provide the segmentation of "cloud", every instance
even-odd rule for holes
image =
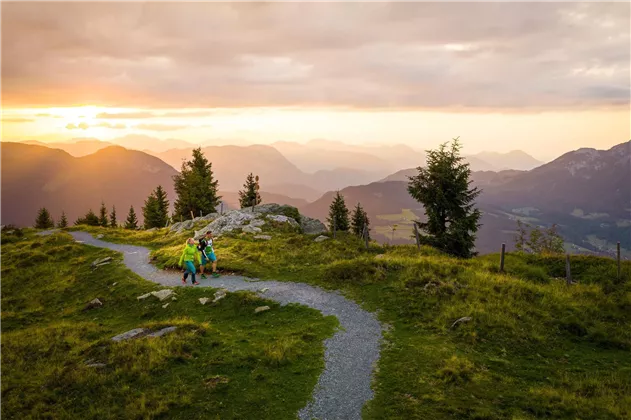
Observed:
[[[113,129],[126,129],[127,127],[127,125],[123,124],[112,124],[107,122],[103,122],[95,125],[93,125],[93,127],[97,127]]]
[[[630,40],[630,5],[626,3],[420,3],[198,3],[104,3],[72,2],[63,4],[16,2],[2,5],[2,83],[4,101],[10,105],[55,105],[87,103],[125,107],[188,108],[269,106],[335,106],[369,108],[498,109],[559,109],[607,107],[629,104]],[[175,116],[167,112],[119,114],[100,114],[103,119],[137,119]]]
[[[96,115],[96,118],[101,119],[136,119],[153,118],[157,116],[157,115],[151,112],[130,112],[126,113],[100,113]]]
[[[140,124],[135,126],[136,129],[152,131],[174,131],[184,129],[189,126],[183,125],[177,125],[155,124]]]
[[[80,129],[85,130],[91,127],[87,124],[88,123],[82,122],[78,124],[70,123],[66,125],[66,129],[71,130]]]
[[[36,121],[34,119],[24,118],[2,118],[2,123],[25,123],[32,122]]]

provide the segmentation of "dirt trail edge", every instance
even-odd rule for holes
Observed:
[[[325,341],[325,368],[319,379],[310,402],[297,413],[300,420],[317,419],[323,420],[336,419],[361,419],[362,408],[373,396],[371,385],[372,374],[378,360],[383,328],[374,315],[364,310],[356,303],[347,299],[337,292],[328,291],[302,283],[271,281],[256,281],[240,276],[223,276],[217,279],[199,279],[201,287],[225,288],[230,291],[245,290],[254,291],[262,297],[276,301],[282,304],[295,303],[302,304],[321,311],[324,316],[333,315],[339,319],[340,328],[333,336]],[[131,270],[145,279],[167,286],[181,286],[179,274],[158,269],[149,262],[149,249],[144,247],[111,243],[96,239],[86,232],[70,232],[75,240],[93,246],[111,249],[122,253],[124,257],[124,264]],[[264,294],[258,291],[264,288],[268,289]]]

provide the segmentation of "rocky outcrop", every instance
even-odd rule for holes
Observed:
[[[308,216],[301,215],[300,225],[303,233],[312,235],[327,233],[327,228],[320,220],[307,217]]]

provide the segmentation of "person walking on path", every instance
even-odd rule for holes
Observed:
[[[212,277],[219,277],[216,267],[217,267],[217,259],[214,252],[213,241],[213,236],[211,231],[208,231],[203,238],[202,237],[199,241],[198,249],[201,253],[201,263],[200,268],[201,278],[205,279],[206,277],[204,271],[206,265],[210,260],[212,263]]]
[[[191,276],[191,280],[193,285],[197,285],[200,283],[196,281],[195,276],[196,273],[195,262],[201,263],[199,253],[196,247],[194,238],[189,238],[186,244],[179,261],[179,266],[185,268],[185,271],[181,280],[183,284],[186,284],[186,280],[190,272]]]

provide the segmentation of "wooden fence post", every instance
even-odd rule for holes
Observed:
[[[570,285],[572,282],[571,272],[570,263],[570,255],[568,254],[566,254],[566,280],[568,285]]]
[[[414,230],[415,232],[416,242],[418,250],[420,250],[420,236],[418,230],[418,226],[415,221],[414,224]]]
[[[252,212],[254,212],[254,208],[256,201],[256,199],[253,199],[252,202]]]
[[[336,239],[336,220],[334,217],[333,222],[333,238]]]
[[[200,217],[202,217],[202,211],[200,208]]]
[[[195,218],[194,215],[194,214],[192,210],[190,212],[192,220],[193,219]]]
[[[181,223],[183,221],[183,217],[181,213],[180,215]]]
[[[368,226],[366,225],[364,225],[364,236],[366,249],[370,248],[369,247],[369,243]]]
[[[500,272],[504,272],[505,253],[505,243],[502,243],[501,248],[500,267]]]
[[[621,281],[622,277],[621,276],[621,252],[620,243],[618,240],[617,245],[617,273],[618,281]]]
[[[221,201],[220,209],[220,213],[222,216],[223,212],[223,201]]]

